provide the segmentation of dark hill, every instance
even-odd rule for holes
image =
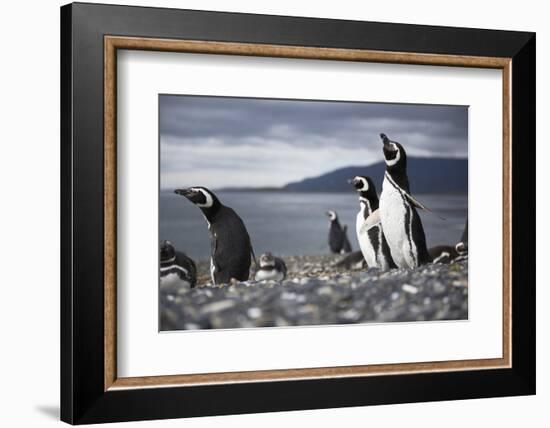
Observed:
[[[444,158],[423,158],[407,157],[407,169],[412,193],[468,193],[468,159]],[[369,166],[354,166],[342,168],[316,177],[309,178],[283,186],[282,190],[298,192],[341,192],[350,190],[350,184],[346,181],[357,175],[363,175],[370,176],[376,184],[378,193],[380,192],[385,168],[383,161]]]

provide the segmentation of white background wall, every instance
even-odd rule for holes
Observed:
[[[43,427],[58,424],[59,388],[59,76],[59,6],[64,3],[57,0],[27,1],[3,2],[0,15],[1,48],[0,77],[0,172],[1,176],[0,245],[0,420],[3,427]],[[125,1],[127,4],[378,21],[537,31],[537,113],[538,243],[538,265],[543,266],[550,254],[545,245],[549,236],[547,192],[550,170],[547,165],[550,156],[548,118],[550,32],[545,2],[528,0],[486,2],[465,0],[449,3],[438,1],[390,1],[362,2],[350,0],[301,2],[289,0],[254,1],[238,0],[189,0]],[[361,426],[456,427],[493,425],[501,428],[521,426],[548,426],[549,416],[545,405],[550,404],[549,331],[550,318],[545,303],[549,298],[548,275],[539,268],[537,294],[538,396],[311,411],[150,422],[140,426],[234,427],[327,426],[357,425]],[[526,150],[535,150],[531,141],[520,141]]]

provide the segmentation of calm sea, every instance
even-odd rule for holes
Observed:
[[[217,194],[222,203],[233,208],[243,220],[250,235],[256,256],[268,250],[277,255],[321,254],[328,251],[328,217],[324,214],[328,210],[337,211],[341,224],[348,224],[348,236],[354,249],[359,249],[355,233],[355,219],[359,208],[357,196],[352,193],[295,193],[273,192],[219,192]],[[210,254],[210,239],[206,222],[199,209],[182,197],[169,192],[161,192],[160,201],[160,239],[167,239],[173,242],[178,250],[182,250],[195,260],[208,259]],[[428,246],[447,244],[453,245],[460,239],[467,215],[467,195],[429,195],[414,195],[419,200],[447,220],[443,220],[432,214],[421,211]]]

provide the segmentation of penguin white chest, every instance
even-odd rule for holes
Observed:
[[[210,272],[213,285],[214,283],[215,285],[215,271],[216,271],[214,262],[212,257],[211,256],[210,263]]]
[[[377,267],[376,253],[374,248],[372,244],[369,239],[368,232],[366,231],[361,231],[364,221],[364,207],[362,207],[360,211],[357,215],[356,222],[356,231],[359,244],[362,254],[366,261],[369,268],[373,267]]]
[[[256,272],[255,279],[256,281],[271,280],[278,281],[282,281],[284,277],[284,276],[283,272],[281,272],[275,269],[261,269]]]
[[[191,286],[189,282],[181,279],[177,273],[173,272],[166,275],[161,276],[160,283],[160,289],[165,292],[172,293],[176,293],[182,288],[190,288]]]
[[[411,217],[410,209],[403,196],[399,190],[385,177],[383,183],[379,207],[382,226],[393,260],[398,267],[409,267],[403,250],[409,248],[410,244],[406,229],[409,225],[406,224],[406,218]]]

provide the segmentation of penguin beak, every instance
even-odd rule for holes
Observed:
[[[386,134],[382,133],[381,132],[380,137],[382,140],[383,145],[387,148],[390,148],[390,141]]]
[[[381,140],[382,139],[384,151],[385,150],[389,152],[397,152],[397,149],[390,139],[383,133],[381,133],[380,136]]]
[[[194,193],[191,189],[175,189],[174,193],[188,198],[189,197]]]

